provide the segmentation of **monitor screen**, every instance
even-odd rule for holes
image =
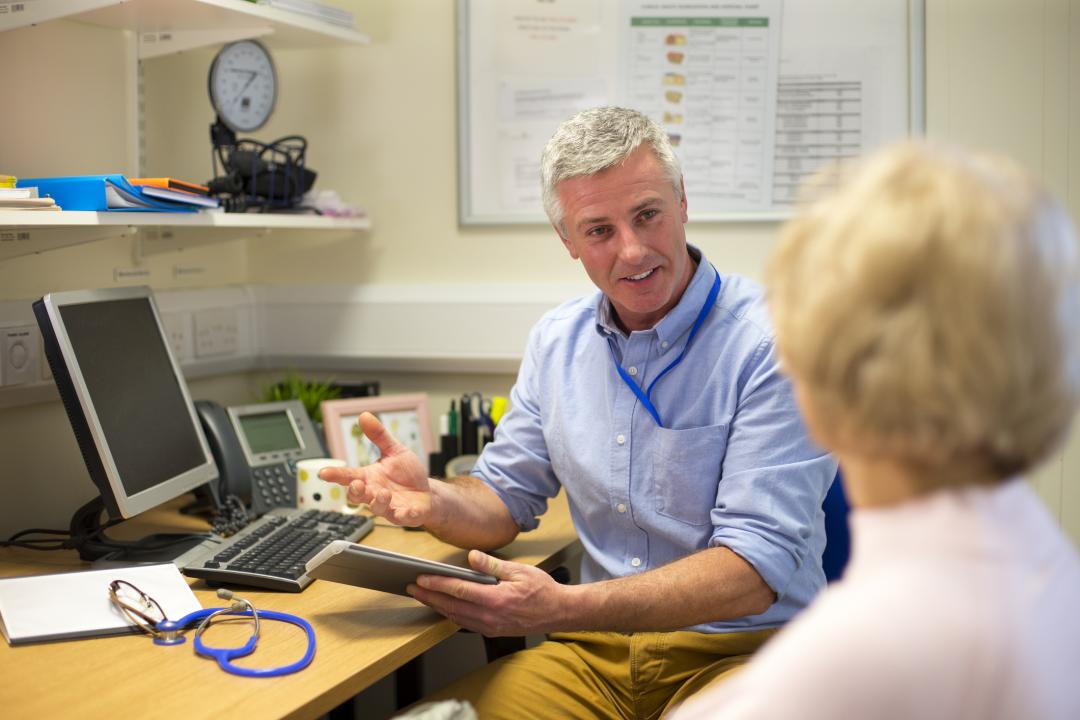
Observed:
[[[300,449],[302,445],[289,414],[283,411],[238,416],[238,421],[251,454],[260,454]]]
[[[92,479],[98,487],[111,517],[129,517],[172,499],[217,477],[217,470],[199,424],[185,382],[166,339],[149,288],[120,288],[48,294],[34,305],[49,362]]]

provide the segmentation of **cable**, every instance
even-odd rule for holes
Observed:
[[[229,537],[237,532],[249,523],[249,518],[242,500],[234,494],[227,494],[218,511],[211,519],[211,523],[214,533],[223,537]]]
[[[101,497],[97,496],[74,512],[68,531],[44,528],[32,528],[18,531],[0,545],[4,547],[18,547],[37,551],[77,550],[82,559],[93,560],[118,553],[124,553],[136,556],[202,540],[210,536],[205,533],[163,533],[151,535],[136,541],[123,541],[110,538],[105,534],[106,530],[120,523],[123,519],[113,519],[102,522],[100,516],[104,506]],[[57,536],[51,537],[21,539],[34,534]]]
[[[0,542],[0,547],[16,547],[33,550],[48,551],[79,549],[85,547],[99,551],[125,551],[135,553],[151,552],[209,537],[207,533],[167,533],[151,535],[136,541],[122,541],[109,538],[104,535],[104,526],[100,531],[87,535],[79,535],[73,536],[67,531],[40,529],[28,529],[17,532],[8,539]],[[33,533],[54,534],[62,537],[50,538],[31,538],[20,541],[21,537]]]
[[[4,541],[0,541],[0,547],[15,547],[43,551],[63,549],[64,540],[60,538],[31,538],[24,540],[18,539],[26,535],[35,534],[48,534],[62,536],[69,536],[69,531],[40,528],[31,528],[17,532]]]
[[[303,195],[314,183],[316,173],[305,166],[307,139],[299,135],[286,135],[267,144],[250,138],[240,138],[218,118],[210,127],[212,151],[211,156],[214,177],[207,182],[211,195],[218,197],[227,212],[244,212],[250,209],[262,212],[296,209]]]

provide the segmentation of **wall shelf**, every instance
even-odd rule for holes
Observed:
[[[358,232],[370,230],[372,224],[368,218],[340,218],[294,214],[242,213],[208,212],[186,213],[55,211],[0,211],[0,261],[19,256],[80,244],[111,237],[135,236],[143,239],[142,252],[149,255],[158,248],[163,250],[192,245],[267,234],[277,230]]]
[[[0,16],[0,32],[61,19],[134,32],[138,39],[138,56],[142,59],[243,39],[257,37],[273,49],[314,48],[337,44],[366,44],[371,41],[363,33],[301,14],[239,0],[65,0],[61,2],[16,2],[0,0],[0,6],[8,11]]]

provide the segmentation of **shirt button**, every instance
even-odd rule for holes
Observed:
[[[618,513],[622,514],[626,512],[627,509],[625,504],[621,503],[619,503],[616,508]]]
[[[633,366],[632,366],[628,368],[628,374],[632,376],[636,376],[637,374],[637,368]]]
[[[661,347],[666,349],[667,348],[669,347],[669,343],[668,341],[664,341],[661,343]]]
[[[616,438],[616,442],[620,445],[624,445],[626,441],[626,438],[624,434],[619,434]]]
[[[641,564],[641,559],[637,557],[634,557],[631,561],[631,565],[634,567],[639,567]]]

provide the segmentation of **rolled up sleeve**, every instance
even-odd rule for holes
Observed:
[[[519,528],[524,532],[538,526],[538,517],[546,511],[547,501],[559,492],[560,484],[553,470],[542,425],[537,374],[537,347],[541,330],[535,327],[530,334],[528,345],[514,386],[511,391],[511,408],[502,419],[496,429],[493,441],[485,447],[472,474],[488,484],[505,504]]]
[[[776,365],[771,339],[762,341],[758,361],[751,365],[745,393],[732,420],[715,506],[711,513],[714,529],[708,545],[728,547],[752,565],[779,598],[783,598],[798,570],[808,561],[817,562],[824,547],[824,536],[814,528],[821,526],[821,504],[837,470],[836,461],[813,444],[798,413],[793,411],[796,406],[791,385]]]

